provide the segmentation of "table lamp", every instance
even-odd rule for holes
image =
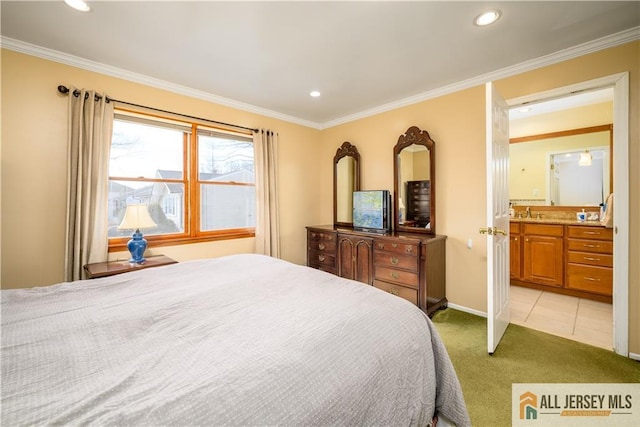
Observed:
[[[147,204],[128,204],[123,220],[117,229],[134,229],[135,231],[132,236],[132,239],[127,242],[127,247],[131,255],[130,263],[142,264],[145,260],[143,255],[147,247],[147,243],[139,229],[156,227],[157,225],[150,216]]]

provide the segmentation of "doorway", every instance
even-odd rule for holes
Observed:
[[[612,335],[613,339],[612,346],[615,352],[628,357],[628,255],[628,234],[629,220],[628,216],[629,196],[629,172],[627,163],[629,143],[628,128],[628,120],[629,90],[628,73],[621,73],[545,92],[509,100],[507,102],[512,111],[517,111],[553,100],[565,101],[570,99],[572,95],[583,93],[593,92],[599,89],[611,88],[613,92],[613,107],[612,122],[616,130],[613,136],[613,158],[612,167],[614,179],[613,185],[614,201],[614,250],[613,273]]]

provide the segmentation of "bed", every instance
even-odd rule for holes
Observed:
[[[358,425],[429,426],[435,414],[458,426],[470,425],[460,386],[445,349],[428,317],[407,301],[361,283],[263,255],[244,254],[184,262],[100,279],[64,283],[38,288],[1,291],[2,343],[1,425],[83,425],[170,426],[277,425],[298,426]]]

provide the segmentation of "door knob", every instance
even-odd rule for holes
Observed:
[[[507,234],[508,233],[503,230],[501,230],[496,227],[494,227],[493,230],[493,234],[496,235],[500,234],[506,236]]]

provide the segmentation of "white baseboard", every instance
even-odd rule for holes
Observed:
[[[447,307],[464,312],[476,315],[482,317],[486,318],[487,316],[486,312],[479,311],[474,309],[459,305],[451,303],[447,303]]]
[[[630,352],[629,354],[629,358],[634,359],[632,360],[640,361],[640,354]]]

